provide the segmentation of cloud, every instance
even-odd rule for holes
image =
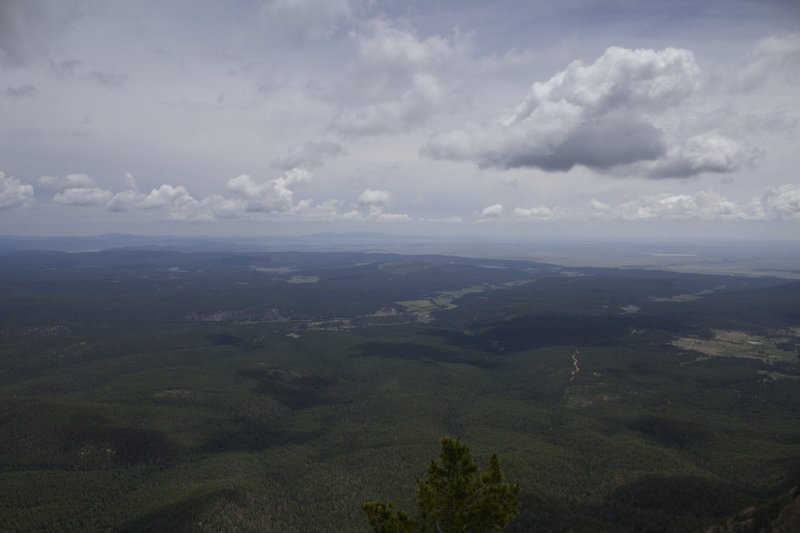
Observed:
[[[297,217],[308,220],[364,220],[364,216],[359,211],[352,209],[342,212],[343,205],[340,200],[330,199],[320,203],[316,203],[312,200],[306,199],[298,202],[292,210],[292,214]]]
[[[94,205],[104,205],[113,197],[113,193],[109,190],[94,187],[90,188],[67,188],[62,192],[54,194],[53,202],[63,205],[81,206]]]
[[[34,187],[28,184],[24,184],[18,179],[11,176],[7,176],[4,172],[0,171],[0,209],[8,209],[27,205],[33,201]]]
[[[46,58],[64,32],[73,26],[74,22],[87,10],[87,6],[77,0],[0,0],[0,65],[11,67],[24,67]]]
[[[66,0],[62,2],[48,2],[44,0],[2,0],[0,4],[0,64],[15,67],[23,66],[45,55],[54,40],[60,31],[70,20],[73,2]]]
[[[95,187],[76,187],[75,184],[92,184],[91,178],[82,174],[69,175],[63,178],[44,177],[39,179],[50,188],[60,188],[64,190],[53,197],[53,201],[60,204],[77,206],[104,205],[107,210],[113,212],[138,211],[175,220],[200,221],[239,218],[265,218],[308,220],[366,220],[365,216],[356,210],[344,211],[342,202],[333,199],[318,203],[311,199],[295,200],[295,191],[308,182],[312,176],[306,169],[293,169],[279,177],[262,183],[245,174],[228,180],[227,187],[234,197],[213,193],[198,200],[182,185],[164,184],[145,193],[138,190],[134,177],[129,173],[125,174],[126,189],[116,193]],[[381,207],[376,205],[375,219],[400,219],[401,215],[383,213]]]
[[[641,196],[619,205],[612,211],[614,218],[625,220],[708,220],[752,218],[745,208],[737,205],[718,194],[712,191],[702,191],[691,194],[665,194],[645,196]]]
[[[294,168],[314,168],[323,166],[325,160],[336,156],[343,155],[346,151],[344,147],[337,143],[329,141],[323,141],[319,142],[306,142],[292,147],[286,156],[275,160],[270,164],[285,171]]]
[[[186,210],[187,208],[196,206],[197,202],[184,186],[180,185],[175,186],[163,183],[160,187],[151,189],[149,193],[142,193],[135,189],[129,188],[115,194],[107,200],[106,208],[111,211],[128,211],[133,209],[150,210],[169,209]]]
[[[62,205],[79,206],[104,205],[115,196],[111,191],[94,186],[94,180],[86,174],[75,173],[61,177],[51,176],[42,176],[37,179],[37,190],[47,195],[55,193],[52,198],[54,202]]]
[[[515,218],[522,219],[549,220],[557,217],[553,209],[543,206],[538,207],[524,208],[516,208],[512,211]]]
[[[121,87],[128,80],[126,75],[108,71],[91,71],[89,74],[89,78],[96,83],[110,89],[115,89]]]
[[[771,187],[764,190],[759,198],[759,202],[763,210],[765,218],[776,220],[796,220],[800,221],[800,185],[791,184],[787,184],[776,188]]]
[[[257,182],[249,175],[241,175],[228,181],[228,189],[236,194],[245,202],[247,211],[254,212],[290,212],[294,206],[294,191],[309,181],[313,175],[307,170],[300,168],[296,168],[286,172],[284,176],[262,183]]]
[[[331,123],[332,129],[346,135],[371,135],[407,131],[424,123],[447,102],[447,93],[440,76],[441,71],[466,49],[457,34],[451,38],[433,36],[423,39],[416,36],[411,30],[395,26],[383,20],[372,20],[361,33],[353,34],[358,44],[358,54],[337,94],[338,109]]]
[[[479,216],[481,220],[489,220],[501,218],[504,214],[504,207],[500,204],[494,204],[484,208],[480,213]]]
[[[386,222],[410,221],[414,219],[408,215],[404,213],[381,213],[375,217],[376,220]]]
[[[450,224],[463,222],[463,217],[456,215],[444,217],[423,217],[416,219],[421,222],[442,223],[446,223]]]
[[[620,220],[625,221],[670,220],[698,220],[707,221],[730,220],[775,220],[800,221],[800,185],[787,184],[776,188],[771,187],[764,189],[760,196],[754,197],[747,201],[737,203],[711,190],[685,194],[664,194],[639,196],[616,205],[610,205],[594,199],[589,204],[588,214],[590,219]]]
[[[69,77],[74,76],[76,68],[83,62],[73,58],[72,60],[50,61],[50,66],[54,74],[59,77]]]
[[[31,98],[36,96],[38,92],[35,86],[31,85],[23,85],[21,86],[9,86],[6,91],[6,95],[10,98],[15,99]]]
[[[238,199],[227,198],[217,194],[211,194],[200,200],[195,199],[183,185],[177,185],[164,184],[145,194],[132,189],[126,189],[114,195],[105,205],[108,210],[114,212],[121,212],[135,210],[142,210],[148,212],[164,212],[168,218],[176,220],[207,220],[237,218],[245,211],[245,203]]]
[[[774,36],[761,40],[754,49],[744,58],[734,79],[734,88],[745,91],[752,91],[773,80],[796,81],[800,72],[800,32],[778,36]]]
[[[135,177],[130,172],[126,172],[123,178],[124,184],[126,185],[127,189],[138,190],[138,184]]]
[[[391,197],[390,192],[383,190],[378,190],[366,189],[359,195],[358,200],[360,204],[370,206],[384,206],[390,201]]]
[[[185,187],[181,185],[175,186],[165,184],[156,189],[152,189],[149,194],[143,197],[140,206],[145,209],[155,209],[170,206],[181,208],[186,206],[195,202],[195,200]]]
[[[529,167],[550,171],[568,171],[578,165],[617,175],[636,173],[655,178],[692,176],[707,172],[729,172],[738,168],[748,157],[747,151],[735,140],[713,131],[696,133],[687,139],[681,128],[670,136],[661,128],[670,123],[665,117],[669,111],[671,121],[675,122],[673,109],[684,103],[701,85],[701,74],[691,51],[674,48],[657,50],[611,47],[593,63],[574,62],[547,81],[534,83],[525,99],[510,115],[499,118],[489,125],[472,124],[463,128],[433,135],[421,150],[423,155],[436,159],[473,161],[481,167],[494,167],[504,169]]]
[[[53,192],[61,192],[69,188],[89,188],[94,185],[94,181],[87,174],[70,174],[63,177],[43,176],[37,179],[37,190],[50,193]]]
[[[569,209],[542,206],[530,208],[515,208],[512,213],[516,221],[557,219],[580,220],[603,220],[629,222],[662,221],[800,221],[800,185],[787,184],[777,187],[767,187],[760,195],[743,202],[735,202],[712,190],[681,194],[665,193],[650,195],[641,195],[615,204],[593,199],[583,208]],[[502,217],[502,206],[494,205],[482,210],[481,219]]]
[[[358,196],[358,203],[369,208],[365,218],[384,222],[407,221],[415,220],[412,217],[404,213],[392,213],[383,211],[385,207],[391,200],[392,196],[390,192],[385,190],[380,190],[366,189]]]
[[[648,176],[657,178],[689,177],[704,173],[727,173],[738,169],[744,164],[752,162],[756,154],[751,150],[745,150],[737,141],[717,133],[712,132],[693,136],[681,145],[675,146],[670,149],[664,158],[651,164],[646,172]]]
[[[262,11],[264,17],[274,23],[275,28],[294,39],[302,40],[311,39],[323,39],[331,36],[342,24],[351,19],[353,12],[352,2],[348,0],[270,0],[264,3]]]

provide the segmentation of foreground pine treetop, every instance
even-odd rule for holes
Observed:
[[[402,511],[396,511],[391,504],[377,501],[366,502],[363,507],[370,525],[376,533],[449,532],[480,532],[501,531],[519,512],[519,485],[505,483],[497,456],[493,454],[486,470],[480,474],[468,447],[456,439],[446,437],[441,440],[439,462],[431,461],[425,478],[417,482],[417,515],[413,517]]]

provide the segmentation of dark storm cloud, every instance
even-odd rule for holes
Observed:
[[[620,117],[614,120],[591,121],[572,131],[564,138],[562,142],[554,147],[539,151],[522,147],[518,150],[510,150],[495,157],[477,161],[482,167],[497,166],[504,168],[537,167],[547,171],[568,171],[577,165],[582,165],[600,170],[604,170],[615,166],[656,159],[664,154],[666,149],[662,133],[651,124],[628,117]]]

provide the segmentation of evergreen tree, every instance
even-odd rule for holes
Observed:
[[[505,483],[496,454],[492,456],[488,468],[480,473],[466,445],[455,439],[445,437],[441,441],[441,449],[438,462],[432,461],[428,468],[427,476],[417,483],[417,501],[418,515],[414,518],[401,511],[395,511],[391,504],[374,501],[363,504],[370,525],[376,533],[420,533],[483,532],[500,531],[517,515],[519,508],[519,485]]]

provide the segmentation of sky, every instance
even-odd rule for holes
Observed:
[[[772,239],[800,241],[800,90],[800,2],[772,0],[645,1],[301,0],[0,0],[0,235],[87,235],[114,232],[139,234],[260,236],[354,231],[482,238],[601,239]]]

